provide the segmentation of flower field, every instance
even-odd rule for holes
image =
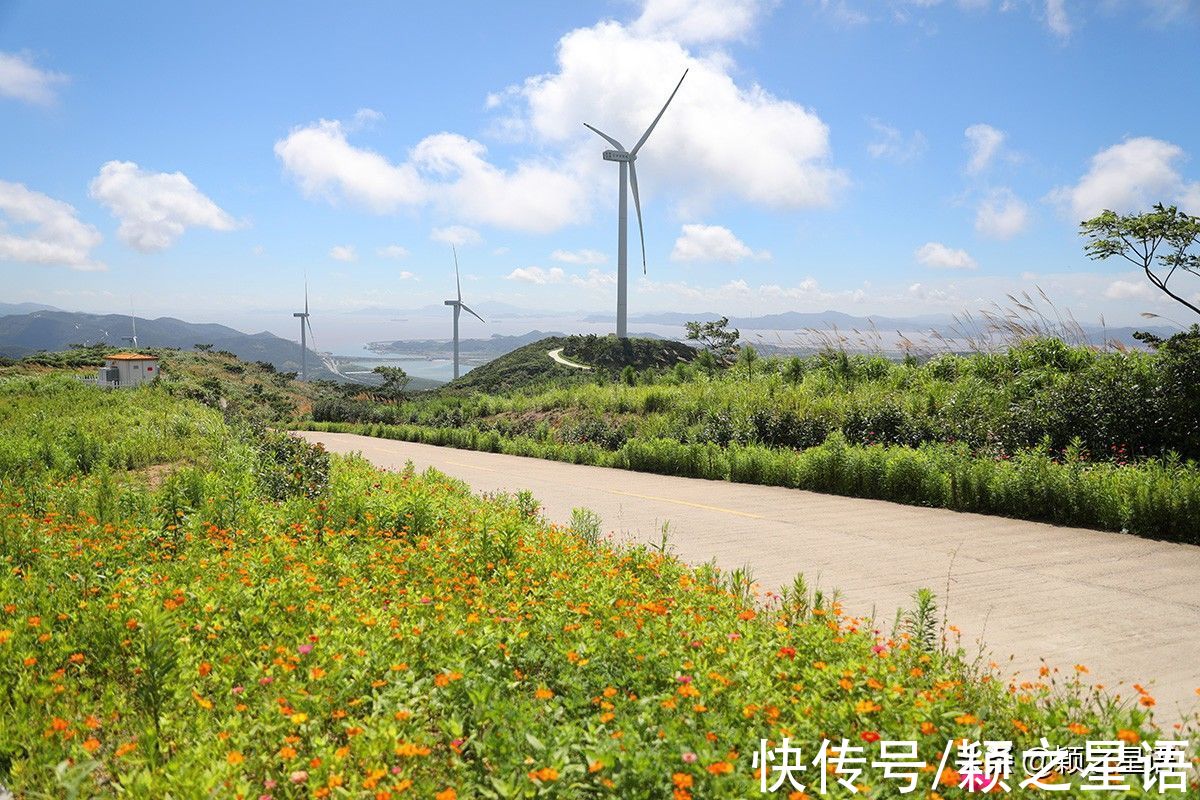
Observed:
[[[0,451],[24,454],[0,460],[0,783],[19,797],[473,798],[484,797],[743,798],[761,795],[752,760],[761,739],[817,745],[823,738],[868,747],[883,739],[915,740],[931,763],[921,774],[920,797],[961,796],[953,767],[932,786],[937,759],[948,739],[1013,740],[1019,749],[1045,738],[1062,747],[1100,738],[1131,743],[1184,736],[1152,725],[1154,699],[1146,693],[1118,702],[1087,684],[1085,668],[1046,669],[1041,682],[1011,685],[942,643],[926,606],[892,621],[856,620],[799,583],[781,596],[754,597],[738,577],[687,566],[651,548],[621,548],[544,522],[530,497],[478,497],[442,474],[382,473],[356,458],[332,458],[281,435],[226,422],[214,411],[150,388],[107,394],[53,378],[0,381]],[[899,787],[868,767],[853,785],[865,797],[899,797]],[[1095,796],[1075,788],[1057,796]]]

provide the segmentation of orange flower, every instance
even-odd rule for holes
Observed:
[[[748,609],[743,611],[738,614],[738,619],[745,621],[753,620],[757,616],[756,612],[750,609]]]
[[[543,686],[537,689],[534,694],[536,699],[541,700],[549,700],[555,696],[554,692]]]
[[[208,662],[202,662],[199,666],[198,671],[200,676],[204,677],[210,674],[212,670],[212,665]]]
[[[242,753],[236,751],[230,751],[227,755],[226,759],[228,764],[236,766],[244,762],[245,759]]]
[[[85,750],[90,754],[93,753],[100,748],[101,744],[99,740],[93,737],[86,740],[82,745]]]
[[[4,644],[8,642],[11,638],[13,631],[6,629],[0,631],[0,644]]]
[[[1130,744],[1137,744],[1140,740],[1140,735],[1135,731],[1128,729],[1121,729],[1117,734],[1117,738],[1120,740]]]
[[[1086,735],[1090,730],[1089,728],[1079,723],[1071,723],[1066,727],[1069,731],[1077,735]]]
[[[726,761],[718,761],[706,767],[706,770],[713,775],[719,775],[732,773],[734,768],[732,764]]]
[[[457,800],[457,793],[455,789],[451,787],[449,787],[435,795],[435,800]]]
[[[930,735],[936,732],[937,728],[935,724],[929,721],[925,721],[920,724],[920,732],[924,735]]]
[[[672,775],[672,781],[675,787],[683,789],[689,788],[693,786],[694,780],[692,776],[686,773],[677,772]]]
[[[1146,694],[1141,697],[1139,701],[1142,706],[1147,707],[1152,707],[1157,704],[1155,700],[1151,695]]]
[[[118,757],[122,757],[137,750],[137,744],[135,740],[121,745],[116,749],[115,754]]]
[[[528,773],[530,779],[537,780],[541,782],[550,782],[556,780],[559,776],[558,771],[551,767],[545,767]]]

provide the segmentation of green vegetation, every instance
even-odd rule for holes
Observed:
[[[741,798],[759,793],[751,761],[760,738],[790,738],[812,756],[821,739],[850,740],[874,756],[879,738],[917,740],[921,757],[935,765],[948,739],[1013,740],[1018,751],[1046,737],[1057,746],[1082,745],[1087,739],[1157,740],[1148,694],[1119,703],[1106,694],[1048,671],[1043,680],[1014,687],[976,669],[939,627],[936,599],[926,591],[891,625],[841,616],[836,603],[800,579],[779,597],[756,606],[749,576],[688,567],[658,549],[616,547],[602,541],[597,517],[580,509],[570,530],[546,524],[530,496],[478,498],[444,475],[386,472],[235,421],[160,384],[132,391],[100,391],[63,378],[0,377],[0,451],[25,455],[0,461],[0,782],[20,797],[428,797],[608,797]],[[895,798],[901,785],[869,766],[859,780],[869,798]],[[950,793],[961,777],[950,769],[937,790]],[[645,402],[650,387],[616,388]],[[922,773],[922,795],[931,789],[932,773]],[[1076,786],[1058,796],[1090,796]],[[146,466],[171,464],[153,477]]]
[[[439,394],[468,395],[479,392],[506,392],[534,387],[560,386],[593,381],[599,376],[614,375],[627,368],[637,371],[661,369],[691,361],[696,355],[692,348],[675,341],[637,338],[622,340],[609,336],[585,336],[548,337],[524,346],[472,370],[446,386]],[[591,366],[593,370],[587,371],[561,365],[549,358],[548,351],[563,348],[563,355],[574,362]]]
[[[1101,352],[1051,339],[1025,340],[1005,352],[945,355],[920,364],[831,351],[807,359],[752,358],[747,350],[730,369],[710,362],[579,379],[567,385],[489,394],[435,393],[392,408],[352,404],[320,419],[315,427],[670,474],[780,485],[1130,532],[1200,544],[1200,414],[1200,329],[1160,342],[1154,352]]]

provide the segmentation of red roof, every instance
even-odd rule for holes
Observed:
[[[154,356],[125,352],[106,356],[107,360],[129,361],[142,360],[158,361],[158,358]]]

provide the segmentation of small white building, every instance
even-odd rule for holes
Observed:
[[[117,353],[107,357],[104,366],[100,368],[97,381],[98,385],[129,387],[140,385],[151,381],[159,375],[158,358],[153,356],[126,352]]]

